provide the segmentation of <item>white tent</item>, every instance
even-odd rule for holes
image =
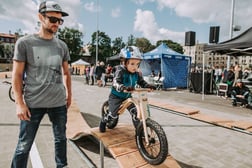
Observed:
[[[72,65],[89,65],[91,64],[81,59],[80,59],[74,62],[72,62]]]

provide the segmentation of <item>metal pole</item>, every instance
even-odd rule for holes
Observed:
[[[204,101],[205,87],[205,79],[204,81],[205,77],[205,71],[204,73],[205,69],[205,52],[203,52],[203,61],[202,74],[202,100]]]
[[[229,36],[231,40],[233,36],[233,28],[234,16],[234,12],[235,0],[232,0],[231,8],[230,23],[230,34],[229,35],[231,36]],[[230,56],[228,56],[227,65],[227,69],[231,68],[230,67],[230,61],[231,63],[230,58]]]
[[[99,24],[99,0],[97,0],[97,25],[96,38],[96,60],[95,64],[97,64],[98,60],[98,40],[99,42],[98,38],[98,34],[99,30],[98,31],[99,27],[98,24],[99,26],[98,22]]]
[[[100,164],[101,168],[104,168],[104,146],[102,142],[102,140],[100,140]]]

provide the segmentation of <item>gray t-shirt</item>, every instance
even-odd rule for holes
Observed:
[[[26,104],[31,108],[46,108],[57,107],[62,106],[66,104],[66,93],[65,88],[63,83],[62,68],[62,62],[70,60],[69,50],[66,44],[62,41],[56,38],[50,40],[42,39],[36,34],[25,36],[17,40],[15,47],[14,60],[25,62],[25,71],[26,75],[25,82],[24,97]]]

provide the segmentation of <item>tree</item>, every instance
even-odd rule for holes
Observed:
[[[159,40],[158,42],[157,40],[156,46],[158,46],[162,43],[164,43],[168,46],[170,46],[168,47],[175,51],[179,53],[183,54],[183,47],[179,44],[170,40]]]
[[[4,51],[4,45],[1,44],[1,41],[0,43],[0,57],[3,58],[4,58],[4,54],[5,56]]]
[[[112,55],[116,55],[116,54],[120,53],[120,51],[124,46],[125,48],[125,43],[123,41],[122,37],[116,37],[115,40],[112,41]]]
[[[155,48],[156,47],[152,45],[148,39],[144,38],[136,38],[135,42],[136,41],[135,45],[138,47],[139,47],[139,48],[141,52],[145,53]]]
[[[111,48],[111,41],[110,37],[103,32],[98,31],[98,35],[98,39],[97,38],[96,33],[97,35],[97,32],[95,32],[92,34],[92,38],[91,47],[88,49],[90,50],[92,59],[95,60],[96,56],[96,45],[98,40],[98,60],[100,61],[104,61],[105,62],[107,57],[110,57],[112,53]]]
[[[72,61],[74,61],[81,58],[81,52],[83,43],[82,40],[83,33],[78,30],[70,28],[65,27],[64,29],[59,29],[57,34],[59,39],[63,40],[67,45],[69,49],[71,60]]]
[[[128,38],[127,46],[128,44],[128,46],[132,46],[135,45],[135,40],[136,40],[134,36],[131,34]]]

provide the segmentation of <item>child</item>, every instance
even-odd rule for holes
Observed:
[[[125,90],[128,91],[132,91],[137,84],[143,88],[157,89],[156,88],[156,87],[147,83],[140,74],[139,70],[139,66],[142,58],[142,55],[139,50],[136,46],[128,46],[128,47],[121,49],[120,56],[123,60],[124,64],[117,67],[113,81],[111,89],[111,93],[110,93],[108,102],[109,104],[109,113],[107,117],[101,119],[100,126],[100,132],[105,132],[106,130],[106,122],[111,119],[117,119],[118,116],[117,111],[123,101],[132,96],[130,92],[124,92]],[[137,113],[136,108],[133,104],[128,107],[128,111],[129,111],[132,117],[132,120],[135,127],[138,125],[139,121],[137,118]]]

